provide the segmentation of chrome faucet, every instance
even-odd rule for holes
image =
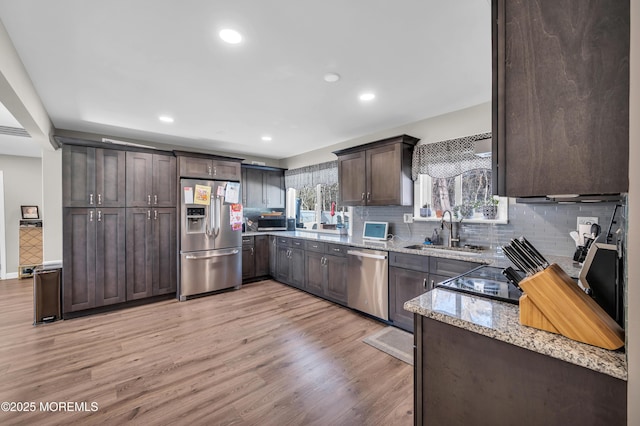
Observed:
[[[449,232],[448,235],[448,247],[457,246],[460,241],[459,234],[458,230],[459,222],[454,222],[452,214],[450,210],[445,210],[442,215],[441,224],[441,229],[447,228]],[[447,225],[445,218],[445,214],[449,213],[449,224]]]

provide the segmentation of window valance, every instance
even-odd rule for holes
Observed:
[[[285,171],[285,184],[286,188],[294,188],[299,190],[305,187],[313,187],[319,184],[328,185],[338,184],[338,163],[336,159],[335,161],[332,161]]]
[[[412,161],[412,177],[414,181],[417,180],[419,174],[426,174],[434,178],[448,178],[456,176],[468,171],[476,169],[491,169],[491,157],[483,158],[475,155],[475,142],[479,140],[490,139],[493,135],[490,133],[484,133],[475,135],[428,144],[417,145],[414,149]]]

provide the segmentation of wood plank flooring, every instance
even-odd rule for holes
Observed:
[[[245,285],[242,289],[183,302],[171,300],[109,313],[33,326],[32,280],[0,280],[0,401],[34,402],[37,410],[26,412],[0,412],[0,424],[77,425],[98,424],[257,425],[410,425],[413,421],[413,367],[362,342],[363,338],[381,329],[384,325],[346,309],[271,280]],[[87,402],[86,411],[64,412],[61,405],[50,404],[52,412],[40,411],[40,403]],[[91,411],[91,402],[97,403],[97,411]]]

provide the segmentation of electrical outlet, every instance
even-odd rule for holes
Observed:
[[[404,219],[404,223],[413,223],[413,215],[410,213],[405,213],[403,217]]]

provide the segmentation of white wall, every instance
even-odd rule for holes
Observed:
[[[630,68],[630,126],[629,175],[628,230],[629,240],[627,244],[628,273],[627,288],[627,353],[629,378],[628,385],[628,425],[640,425],[640,360],[640,261],[640,197],[640,134],[640,124],[637,119],[640,115],[640,83],[636,77],[640,72],[640,0],[631,0],[631,45]]]
[[[62,157],[61,150],[54,151],[42,150],[42,187],[43,229],[43,257],[44,263],[58,263],[62,261],[62,216],[63,212],[62,205]]]
[[[42,201],[42,167],[40,158],[0,155],[0,169],[4,173],[5,213],[6,264],[6,274],[14,274],[18,273],[19,251],[19,222],[21,218],[21,205],[38,205],[41,218],[44,212]]]
[[[491,101],[482,104],[446,114],[426,119],[416,122],[346,141],[324,148],[316,150],[300,155],[280,160],[281,167],[290,169],[336,160],[336,156],[331,152],[333,151],[359,145],[377,140],[402,134],[406,134],[419,138],[421,143],[431,143],[480,133],[491,132]]]

